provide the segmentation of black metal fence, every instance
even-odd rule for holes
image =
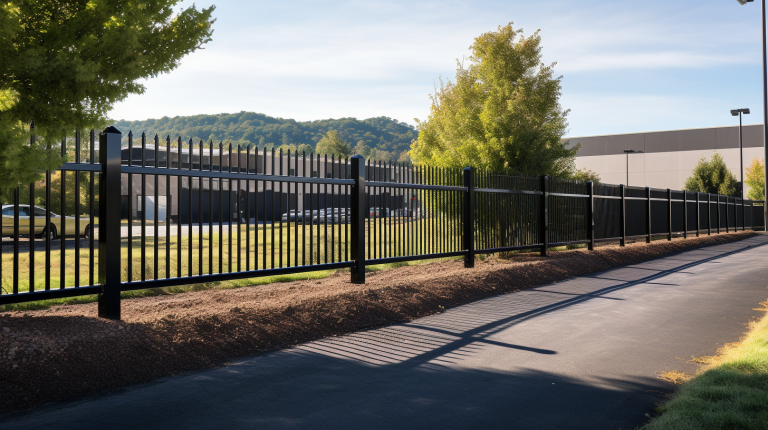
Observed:
[[[545,255],[549,247],[586,243],[591,250],[596,242],[641,239],[708,234],[747,229],[764,229],[762,203],[719,195],[591,183],[552,178],[513,177],[485,171],[444,169],[365,161],[359,156],[343,158],[236,147],[221,144],[128,136],[110,127],[97,137],[93,131],[84,139],[78,134],[61,142],[61,153],[72,159],[55,172],[47,172],[43,181],[19,187],[0,218],[3,235],[0,304],[98,294],[100,316],[120,318],[120,291],[193,284],[350,267],[353,282],[364,282],[366,265],[463,255],[466,267],[473,267],[476,254],[536,249]]]

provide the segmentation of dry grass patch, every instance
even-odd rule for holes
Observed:
[[[661,415],[642,428],[646,430],[673,429],[677,430],[756,429],[768,429],[768,314],[760,320],[751,323],[749,333],[739,342],[729,344],[720,349],[716,355],[701,360],[705,365],[696,376],[687,380],[671,401],[659,408]],[[678,372],[668,372],[665,376],[671,379],[679,378],[683,379],[688,376]],[[768,300],[757,310],[768,311]]]

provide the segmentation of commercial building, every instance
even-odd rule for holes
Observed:
[[[661,188],[682,189],[686,179],[690,177],[693,169],[702,157],[709,159],[716,152],[722,155],[727,166],[739,181],[739,126],[707,128],[675,130],[599,136],[575,137],[567,137],[569,148],[581,143],[576,160],[577,169],[585,168],[596,172],[604,183],[615,184],[627,184],[627,162],[628,160],[629,185]],[[762,125],[748,125],[742,127],[743,139],[743,162],[745,171],[755,158],[763,160],[764,156]],[[625,154],[624,150],[633,150],[635,153]]]
[[[335,179],[350,179],[349,162],[329,157],[282,155],[251,151],[233,151],[196,147],[191,156],[188,148],[157,146],[148,143],[145,147],[122,147],[122,165],[140,165],[157,166],[163,170],[169,165],[168,174],[146,175],[144,179],[139,175],[122,174],[122,218],[154,220],[157,204],[157,218],[162,221],[168,217],[174,222],[188,223],[209,222],[231,222],[247,218],[269,222],[280,219],[281,215],[291,210],[303,211],[335,207],[345,208],[351,206],[348,185],[306,184],[293,184],[279,181],[279,176],[298,176]],[[391,190],[377,187],[366,195],[367,207],[384,207],[390,210],[405,209],[411,212],[421,206],[416,197],[401,192],[393,194]],[[201,178],[184,172],[200,170],[274,175],[275,180],[217,179]],[[402,181],[401,175],[412,174],[406,169],[371,165],[367,168],[369,177],[382,181]]]

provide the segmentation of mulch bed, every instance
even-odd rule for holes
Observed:
[[[509,259],[493,257],[477,262],[475,269],[465,269],[461,261],[438,262],[368,273],[366,285],[350,284],[348,273],[339,273],[326,279],[299,281],[236,289],[224,289],[123,300],[121,322],[98,319],[96,304],[64,305],[38,311],[17,311],[0,313],[0,411],[7,412],[28,409],[47,402],[58,401],[176,374],[219,366],[237,358],[324,337],[352,332],[365,328],[406,321],[483,298],[648,260],[699,247],[727,243],[752,237],[755,233],[741,232],[706,237],[629,244],[623,248],[613,245],[600,246],[595,251],[577,250],[554,252],[548,257],[522,253]]]

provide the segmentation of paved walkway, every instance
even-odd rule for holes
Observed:
[[[219,369],[173,377],[103,395],[43,407],[26,414],[8,417],[0,425],[3,429],[96,428],[187,429],[322,428],[326,429],[481,428],[518,429],[629,429],[646,422],[646,415],[673,387],[657,378],[657,371],[696,369],[686,358],[713,354],[719,346],[738,339],[759,302],[768,299],[768,235],[744,241],[696,250],[653,261],[481,301],[412,322],[319,341],[265,355],[248,358]]]

